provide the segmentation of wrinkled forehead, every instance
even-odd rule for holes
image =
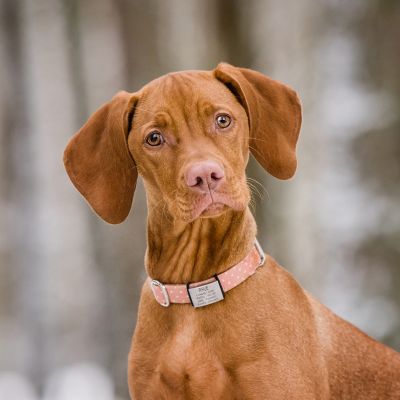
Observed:
[[[185,72],[173,73],[161,77],[144,86],[139,93],[139,98],[137,110],[134,117],[143,120],[151,119],[154,115],[160,112],[166,112],[173,116],[177,116],[181,114],[185,116],[196,115],[200,115],[212,113],[219,109],[223,109],[234,112],[241,107],[232,93],[227,89],[225,85],[215,78],[211,72],[201,71],[189,71]]]

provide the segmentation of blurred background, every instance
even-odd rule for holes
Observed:
[[[319,300],[378,340],[400,351],[400,2],[395,0],[230,0],[0,0],[0,400],[127,400],[126,360],[135,323],[140,288],[145,278],[143,263],[145,244],[145,197],[141,183],[136,190],[133,211],[126,222],[118,226],[107,225],[95,216],[67,178],[62,165],[62,152],[69,138],[97,108],[122,88],[132,92],[163,73],[185,69],[212,69],[221,61],[255,69],[295,87],[302,99],[304,120],[299,146],[299,169],[294,179],[282,183],[268,176],[253,160],[249,166],[249,175],[262,184],[255,209],[261,244]]]

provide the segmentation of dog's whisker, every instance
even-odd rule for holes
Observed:
[[[249,136],[249,139],[256,141],[258,141],[268,143],[268,142],[269,141],[264,139],[251,136]]]
[[[262,190],[266,190],[266,189],[262,183],[255,179],[250,177],[245,178],[248,180],[246,181],[250,181],[252,182],[256,185],[259,185],[260,186]]]
[[[257,187],[252,184],[253,183],[248,182],[248,186],[250,190],[251,193],[256,195],[261,199],[263,198],[262,193],[259,191]]]

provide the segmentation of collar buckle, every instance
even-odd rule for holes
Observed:
[[[263,265],[266,259],[265,254],[262,248],[257,239],[256,237],[255,240],[254,244],[257,251],[260,257],[260,262],[258,266],[259,267]]]
[[[160,302],[158,303],[164,307],[169,307],[170,303],[170,301],[168,293],[166,287],[160,282],[156,280],[152,280],[151,283],[151,289],[156,299],[158,299],[157,294],[157,287],[159,288],[163,296],[164,300],[164,302]]]

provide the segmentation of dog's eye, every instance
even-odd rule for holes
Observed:
[[[149,133],[146,138],[145,141],[148,145],[153,146],[158,146],[164,143],[164,139],[160,132],[156,131],[152,131],[154,132]]]
[[[225,114],[221,114],[216,117],[216,123],[218,127],[223,129],[229,127],[229,126],[231,123],[231,118],[229,115]]]

